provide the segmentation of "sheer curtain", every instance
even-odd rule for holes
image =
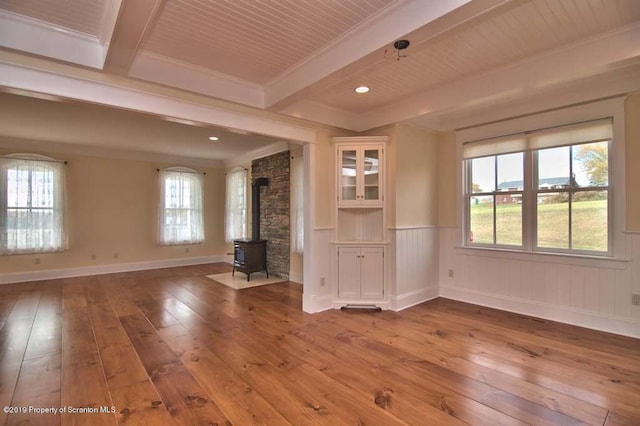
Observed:
[[[203,205],[202,194],[204,174],[191,169],[183,168],[170,168],[159,171],[159,209],[158,232],[160,244],[191,244],[204,242]]]
[[[293,156],[291,160],[291,246],[292,251],[302,254],[304,245],[304,211],[303,162],[303,158],[299,156]]]
[[[65,163],[43,156],[31,154],[13,154],[0,159],[0,230],[0,254],[10,254],[61,251],[69,247],[65,228]]]
[[[225,238],[226,242],[230,242],[236,239],[244,239],[247,235],[247,198],[246,194],[247,178],[247,171],[243,169],[230,172],[226,176],[225,216]]]

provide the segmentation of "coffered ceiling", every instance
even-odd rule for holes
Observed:
[[[638,91],[640,87],[640,0],[145,0],[0,0],[0,63],[38,68],[23,57],[76,68],[74,79],[89,69],[101,76],[102,81],[152,84],[210,100],[223,109],[265,112],[270,117],[298,118],[358,132],[396,122],[407,122],[435,131],[444,131],[528,112]],[[0,78],[0,87],[46,93],[45,84],[30,84],[27,75],[14,70],[13,77]],[[64,96],[89,101],[91,90],[65,91]],[[411,41],[408,49],[397,51],[393,43],[401,38]],[[108,105],[137,110],[116,96]],[[277,138],[279,133],[263,122],[264,133]],[[355,86],[368,85],[370,92],[360,95],[354,92]],[[59,75],[70,74],[56,69],[59,86],[66,84]],[[163,111],[146,111],[162,117]]]

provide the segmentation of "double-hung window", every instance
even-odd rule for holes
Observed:
[[[159,217],[159,244],[192,244],[204,242],[203,207],[203,174],[192,169],[175,167],[159,171],[160,196]]]
[[[44,156],[29,154],[15,154],[0,158],[0,254],[14,254],[61,251],[67,248],[67,241],[64,224],[65,188],[64,175],[65,163]]]
[[[610,152],[612,140],[612,119],[602,119],[582,123],[467,143],[463,146],[465,178],[465,221],[467,246],[507,248],[531,251],[558,252],[606,255],[611,254],[610,220],[611,190],[609,182]]]

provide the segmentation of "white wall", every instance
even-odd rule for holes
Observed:
[[[640,292],[640,233],[627,234],[628,261],[575,261],[529,256],[519,258],[505,254],[474,252],[469,249],[457,248],[457,228],[444,226],[440,230],[440,253],[439,272],[440,296],[524,314],[640,338],[640,306],[632,306],[630,302],[632,291]],[[449,270],[453,271],[453,277],[449,277]]]

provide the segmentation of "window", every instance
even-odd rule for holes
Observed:
[[[244,239],[247,235],[247,202],[246,198],[247,172],[245,169],[230,172],[226,176],[225,220],[225,241],[230,242],[236,239]]]
[[[29,154],[14,154],[0,158],[0,230],[0,254],[13,254],[60,251],[67,248],[67,240],[64,228],[64,176],[65,164],[45,156]]]
[[[203,210],[202,203],[203,174],[194,170],[185,168],[170,168],[159,171],[160,181],[159,236],[160,244],[191,244],[204,242]]]
[[[612,140],[612,120],[606,119],[463,144],[466,176],[466,207],[465,222],[467,231],[466,246],[489,246],[537,251],[549,251],[606,255],[611,252],[610,221],[609,151]]]

